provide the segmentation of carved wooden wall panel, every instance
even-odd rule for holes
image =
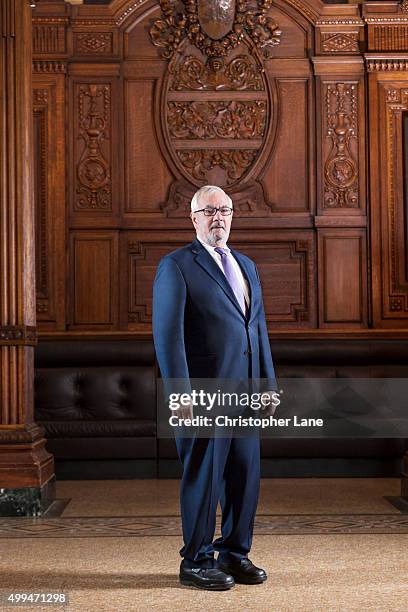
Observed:
[[[408,109],[408,59],[406,51],[408,25],[407,2],[390,3],[386,16],[380,12],[378,5],[367,5],[363,11],[368,31],[368,52],[365,56],[369,87],[370,105],[370,120],[369,133],[371,152],[369,181],[371,189],[371,230],[373,325],[380,328],[399,329],[406,327],[408,318],[407,231],[407,147],[407,135],[403,129],[404,116]]]
[[[374,277],[374,317],[377,325],[387,327],[399,327],[401,320],[408,319],[407,230],[407,194],[404,178],[406,170],[403,142],[408,138],[403,128],[403,119],[408,110],[408,73],[401,75],[389,74],[386,65],[372,59],[369,66],[370,74],[370,90],[373,101],[373,122],[371,128],[373,147],[373,154],[371,178],[373,189],[372,230],[373,262],[378,273]],[[379,130],[374,134],[375,129]]]
[[[42,56],[49,58],[56,54],[59,58],[63,54],[67,54],[68,50],[68,45],[67,41],[68,33],[69,18],[62,16],[53,16],[51,19],[46,17],[34,17],[33,22],[33,53],[36,58]]]
[[[34,172],[36,236],[36,290],[37,300],[36,305],[37,319],[44,329],[63,329],[65,324],[65,279],[66,275],[65,254],[65,137],[64,129],[65,119],[65,66],[56,62],[44,61],[35,63],[33,79],[34,149]]]
[[[160,210],[160,204],[166,201],[172,178],[165,160],[162,155],[156,139],[154,105],[155,99],[154,95],[157,88],[157,78],[149,78],[147,74],[145,79],[127,79],[125,87],[125,132],[124,149],[126,194],[124,214],[132,213],[134,218],[150,213],[162,214]]]
[[[117,151],[118,127],[118,115],[115,111],[119,102],[115,79],[87,79],[73,76],[70,83],[71,93],[71,114],[70,149],[72,156],[70,162],[70,218],[79,218],[83,215],[95,218],[99,214],[104,216],[117,214],[119,206],[119,167]]]
[[[289,231],[278,231],[259,231],[249,237],[247,231],[235,232],[232,242],[238,250],[244,250],[256,263],[262,283],[265,310],[267,322],[271,328],[307,328],[316,326],[316,287],[315,283],[316,269],[315,248],[313,232],[305,230]]]
[[[118,324],[118,233],[99,230],[95,231],[72,231],[70,237],[70,272],[69,279],[70,311],[72,318],[69,322],[71,328],[110,329],[115,329]]]
[[[365,148],[364,109],[365,103],[364,80],[362,76],[352,77],[347,71],[358,74],[363,72],[363,64],[361,60],[351,60],[343,66],[343,75],[334,77],[326,74],[334,69],[333,59],[329,62],[315,60],[315,69],[317,74],[319,121],[317,132],[318,136],[318,176],[317,209],[319,215],[366,215],[365,186]]]
[[[366,237],[365,229],[323,229],[319,231],[319,247],[318,251],[319,263],[319,321],[321,327],[337,327],[341,325],[363,327],[367,326],[367,270]]]
[[[312,39],[310,27],[307,21],[294,9],[284,2],[275,0],[274,4],[268,14],[278,25],[283,34],[281,37],[279,45],[273,50],[273,58],[302,58],[307,57],[307,49],[312,45]]]
[[[272,210],[276,212],[308,212],[311,206],[309,194],[310,186],[310,165],[312,152],[308,128],[313,102],[311,98],[310,81],[303,78],[295,78],[289,79],[277,78],[277,111],[279,115],[279,124],[275,144],[263,176],[263,181]],[[287,171],[290,164],[290,172]]]
[[[406,38],[408,15],[398,2],[332,5],[310,0],[226,0],[220,20],[211,17],[220,7],[212,0],[160,0],[112,0],[108,6],[71,6],[61,0],[39,3],[33,12],[36,172],[37,258],[37,307],[41,330],[88,329],[151,331],[151,291],[156,265],[164,254],[191,239],[190,200],[197,187],[208,182],[222,185],[234,199],[235,214],[230,242],[256,260],[263,282],[267,320],[271,330],[394,328],[405,326],[408,316],[408,258],[404,228],[408,228],[408,208],[404,195],[403,115],[408,112]]]
[[[120,284],[128,289],[121,306],[121,322],[123,327],[136,331],[144,331],[151,321],[152,311],[152,285],[160,259],[170,251],[183,246],[192,240],[193,236],[191,231],[178,232],[156,231],[147,232],[135,231],[130,231],[123,234],[121,244],[121,273]]]
[[[249,236],[247,230],[235,230],[230,245],[238,250],[242,250],[256,262],[262,283],[265,309],[268,323],[277,328],[308,328],[316,325],[315,247],[313,231],[259,231]],[[128,325],[133,331],[143,331],[151,320],[152,293],[151,288],[159,261],[165,254],[190,242],[193,237],[192,231],[181,231],[171,233],[163,230],[148,232],[129,231],[124,234],[121,249],[121,285],[128,288],[127,297],[122,306],[121,316],[123,325]]]
[[[77,57],[99,58],[104,59],[110,56],[114,56],[119,54],[119,37],[117,31],[112,32],[110,28],[101,26],[97,31],[91,30],[86,26],[76,26],[72,32],[73,46]]]

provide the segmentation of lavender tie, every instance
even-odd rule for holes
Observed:
[[[231,261],[231,257],[233,257],[229,255],[229,252],[219,247],[215,247],[215,252],[219,253],[221,257],[221,261],[225,275],[243,312],[248,317],[248,309],[245,300],[243,289],[233,265]]]

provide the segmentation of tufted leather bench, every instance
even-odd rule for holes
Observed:
[[[135,467],[143,460],[143,475],[155,476],[157,451],[156,434],[156,371],[154,350],[151,341],[87,340],[57,341],[40,341],[35,350],[35,378],[34,382],[35,420],[44,428],[49,452],[53,453],[57,462],[82,460],[82,468],[90,468],[105,467],[116,460],[132,460],[129,475],[135,475]]]
[[[48,450],[55,455],[58,477],[64,477],[62,470],[65,461],[67,477],[132,477],[179,476],[180,468],[174,441],[167,439],[156,439],[156,366],[152,340],[82,340],[40,341],[35,351],[35,420],[44,427]],[[363,439],[275,438],[261,440],[262,467],[264,476],[337,476],[400,475],[403,456],[408,447],[406,439]],[[271,344],[278,378],[301,377],[408,377],[408,340],[317,340],[297,339],[293,340],[273,340]]]

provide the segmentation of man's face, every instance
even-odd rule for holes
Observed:
[[[224,247],[229,237],[233,213],[228,216],[222,216],[219,210],[214,216],[207,216],[203,212],[191,212],[191,217],[193,224],[200,239],[212,246]],[[221,192],[214,192],[210,194],[202,196],[199,200],[198,209],[209,208],[214,208],[231,207],[226,195]]]

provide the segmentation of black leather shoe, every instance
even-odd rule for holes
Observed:
[[[210,590],[227,590],[236,585],[231,575],[229,575],[217,568],[190,568],[180,567],[180,573],[179,577],[181,585],[192,586],[198,588]]]
[[[230,562],[219,562],[219,569],[235,578],[235,582],[245,584],[256,584],[261,583],[267,580],[267,574],[265,570],[257,567],[247,558],[242,558],[238,561]]]

